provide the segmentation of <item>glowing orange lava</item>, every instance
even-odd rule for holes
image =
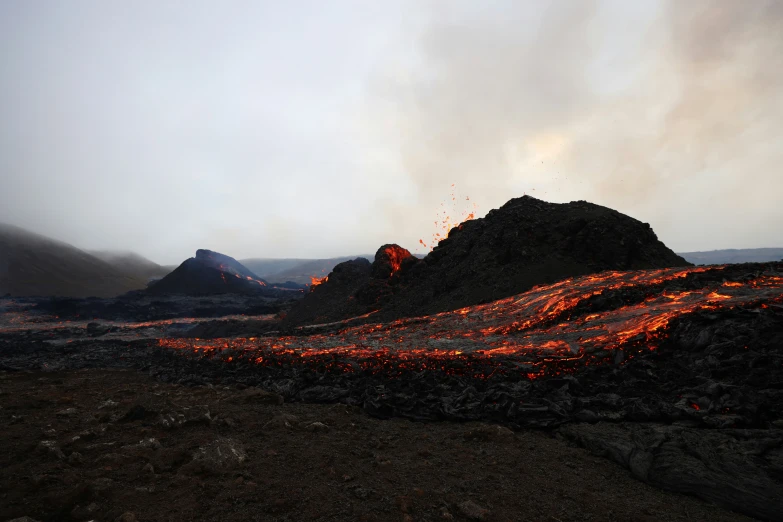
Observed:
[[[450,198],[451,212],[446,207],[448,202],[441,202],[440,206],[444,208],[438,212],[434,223],[436,230],[432,235],[432,239],[427,243],[423,239],[419,239],[420,244],[431,251],[442,240],[447,238],[451,230],[456,227],[460,227],[462,223],[474,219],[477,212],[477,205],[473,202],[471,210],[457,210],[457,200],[463,201],[455,195],[455,184],[451,184],[451,189]],[[470,197],[465,197],[464,201],[470,201]],[[459,218],[452,218],[452,215],[459,215]]]
[[[692,267],[624,272],[608,272],[569,279],[550,285],[538,287],[522,294],[493,302],[428,316],[402,319],[391,322],[350,326],[350,321],[344,321],[342,328],[324,334],[215,340],[160,339],[160,346],[204,353],[227,350],[236,358],[237,352],[259,364],[269,364],[277,357],[325,358],[321,364],[342,371],[352,371],[353,365],[341,362],[339,358],[351,358],[359,368],[381,371],[394,361],[396,367],[418,370],[437,369],[444,359],[490,360],[496,357],[516,357],[519,371],[532,378],[566,365],[598,363],[605,359],[614,360],[617,353],[633,349],[654,350],[665,337],[667,328],[673,320],[699,310],[712,311],[734,307],[754,307],[783,302],[783,276],[763,275],[740,285],[707,286],[697,289],[661,291],[659,285],[718,268]],[[636,287],[646,292],[637,302],[609,310],[590,311],[590,304],[604,293]],[[301,334],[319,326],[300,328]]]
[[[311,288],[313,288],[324,283],[328,280],[328,276],[326,276],[319,278],[316,276],[311,276],[311,284],[310,282]]]

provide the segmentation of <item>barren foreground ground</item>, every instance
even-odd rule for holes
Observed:
[[[253,388],[212,386],[192,387],[161,383],[135,371],[82,370],[63,372],[0,372],[0,521],[28,515],[37,520],[155,521],[224,520],[321,520],[412,521],[416,520],[565,521],[751,520],[688,496],[664,492],[633,479],[625,469],[539,431],[514,432],[497,426],[477,423],[416,423],[401,419],[378,420],[346,405],[283,404],[281,397]]]

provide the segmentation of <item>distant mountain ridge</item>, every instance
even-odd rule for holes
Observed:
[[[145,292],[152,295],[172,294],[191,295],[244,294],[256,294],[274,290],[266,280],[261,278],[230,256],[204,249],[199,249],[194,257],[187,259],[172,272],[153,284]]]
[[[678,254],[689,262],[698,265],[705,264],[727,264],[753,262],[766,262],[783,260],[783,248],[756,248],[752,249],[725,249],[708,251],[682,252]]]
[[[371,263],[374,259],[374,254],[352,256],[345,256],[333,258],[315,259],[287,258],[280,259],[270,258],[252,258],[240,260],[242,264],[263,278],[275,282],[291,281],[301,284],[310,284],[312,276],[325,277],[337,264],[360,257],[367,258]]]
[[[158,278],[162,277],[171,272],[172,268],[162,266],[138,254],[129,251],[89,250],[88,253],[108,263],[123,272],[147,279]]]
[[[146,284],[146,278],[124,271],[89,253],[64,242],[31,232],[13,225],[0,223],[0,295],[9,294],[13,296],[113,297],[129,291],[144,288]]]

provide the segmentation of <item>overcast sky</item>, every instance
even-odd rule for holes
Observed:
[[[325,257],[372,252],[389,241],[420,252],[419,239],[432,240],[437,214],[445,207],[453,219],[476,208],[479,216],[524,193],[557,203],[583,199],[614,208],[651,224],[661,239],[675,251],[783,246],[783,2],[775,0],[603,1],[389,1],[7,0],[0,2],[0,219],[84,248],[133,250],[160,263],[177,263],[203,247],[238,257]]]

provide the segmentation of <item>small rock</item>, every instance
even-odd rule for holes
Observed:
[[[154,474],[155,472],[154,467],[151,463],[147,463],[142,469],[143,472],[148,472],[146,473]]]
[[[238,398],[241,402],[248,403],[268,404],[279,405],[284,404],[284,399],[282,395],[271,392],[258,388],[246,388]]]
[[[488,515],[491,514],[489,510],[478,505],[471,500],[467,500],[459,504],[458,507],[461,513],[466,517],[472,520],[482,521],[487,520]]]
[[[306,430],[313,432],[324,432],[329,431],[329,426],[323,423],[319,422],[313,422],[305,427]]]
[[[100,507],[97,503],[93,502],[86,506],[86,507],[78,505],[71,511],[71,517],[75,519],[83,519],[92,518],[89,516],[98,511]]]
[[[111,409],[115,409],[118,405],[118,403],[110,399],[109,399],[100,404],[98,407],[99,410]]]
[[[115,522],[137,522],[137,518],[133,512],[126,512],[121,515],[115,519]]]
[[[289,429],[293,429],[299,426],[300,422],[296,416],[288,414],[279,414],[263,425],[262,429],[278,429],[282,428]]]
[[[208,425],[212,423],[212,418],[209,409],[207,405],[197,405],[192,407],[186,407],[179,411],[163,413],[158,418],[158,424],[169,429],[177,428],[185,425],[202,424]]]
[[[57,412],[56,413],[57,416],[71,416],[79,412],[76,408],[71,407],[71,408],[64,409]]]
[[[128,410],[125,414],[118,418],[119,423],[131,422],[139,420],[143,420],[152,416],[156,413],[146,409],[143,405],[136,404]]]
[[[21,517],[9,520],[6,522],[40,522],[37,520],[27,516],[22,516],[24,517]]]
[[[200,448],[193,456],[193,460],[189,463],[182,467],[181,472],[189,474],[200,474],[212,472],[223,472],[232,470],[237,468],[247,459],[247,455],[243,447],[235,441],[229,438],[220,438],[205,446]]]
[[[363,500],[367,499],[370,495],[370,490],[360,487],[356,486],[358,487],[353,488],[352,492],[355,497],[361,500]]]
[[[87,442],[97,437],[97,434],[93,431],[89,430],[85,430],[73,436],[68,442],[68,444],[72,444],[78,441]]]
[[[486,426],[481,426],[477,428],[469,430],[464,434],[464,440],[469,441],[474,440],[478,441],[501,440],[510,440],[514,438],[514,432],[507,427],[496,425],[488,425]]]
[[[102,478],[98,478],[90,482],[91,486],[95,492],[99,493],[107,491],[114,487],[115,483],[112,479],[103,477]]]
[[[139,441],[139,446],[143,448],[153,449],[156,450],[162,447],[161,443],[155,438],[146,438]]]
[[[76,452],[72,452],[68,457],[68,463],[72,465],[77,465],[82,463],[83,461],[83,457],[80,453]]]
[[[66,457],[62,451],[57,445],[55,441],[44,440],[39,443],[36,449],[39,453],[47,454],[54,457],[58,459],[63,459]]]

